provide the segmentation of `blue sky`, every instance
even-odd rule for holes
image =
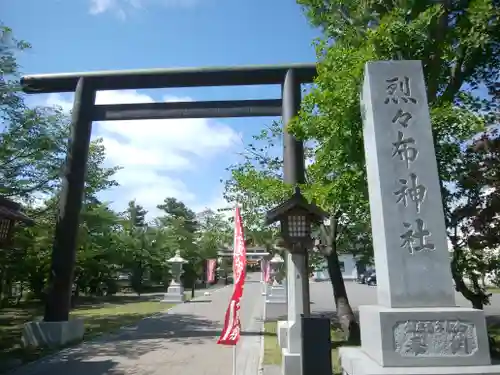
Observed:
[[[310,27],[300,7],[290,0],[22,0],[1,2],[0,7],[1,20],[14,31],[16,37],[30,42],[33,46],[32,50],[19,56],[23,73],[31,74],[40,73],[145,68],[203,66],[225,66],[259,64],[280,64],[316,61],[312,41],[320,33]],[[127,201],[134,198],[155,216],[155,206],[168,196],[176,196],[197,211],[206,207],[217,208],[223,206],[221,178],[227,178],[225,167],[238,159],[237,153],[242,151],[242,141],[246,142],[273,118],[244,119],[145,121],[99,123],[94,125],[93,137],[103,137],[108,153],[107,163],[125,167],[116,177],[122,186],[104,194],[103,198],[112,201],[115,209],[123,209]],[[279,97],[279,87],[273,86],[127,91],[98,93],[97,103],[124,103],[190,99],[197,100],[270,98]],[[60,105],[69,110],[71,106],[71,94],[34,96],[29,99],[38,104]]]

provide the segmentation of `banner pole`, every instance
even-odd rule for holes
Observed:
[[[233,357],[232,361],[233,359],[232,368],[232,375],[236,375],[236,346],[238,344],[233,345]]]
[[[232,375],[236,375],[237,371],[236,370],[236,365],[237,361],[236,357],[237,351],[236,353],[237,340],[233,346],[232,353]],[[234,280],[234,268],[233,271],[233,291],[235,290],[236,286],[236,280]],[[234,244],[233,249],[233,263],[234,261],[234,249],[236,246],[236,244]],[[235,209],[235,211],[238,206],[238,204],[236,201]]]

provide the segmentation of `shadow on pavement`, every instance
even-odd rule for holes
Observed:
[[[117,295],[111,296],[93,297],[81,296],[74,299],[75,306],[73,310],[83,309],[102,308],[105,304],[114,305],[120,305],[140,302],[147,301],[153,301],[163,294],[149,294],[140,296],[136,295]]]
[[[276,336],[276,334],[272,332],[260,331],[241,331],[241,336]]]
[[[53,375],[60,374],[83,375],[126,375],[123,371],[115,368],[118,362],[112,361],[125,358],[129,360],[135,360],[148,353],[160,349],[167,349],[172,342],[177,345],[195,345],[211,341],[215,342],[221,331],[222,327],[218,322],[202,319],[194,315],[186,314],[164,314],[144,319],[135,326],[122,328],[117,334],[103,336],[76,346],[65,349],[54,355],[43,358],[36,362],[18,368],[7,375]],[[129,368],[127,375],[131,374]],[[101,360],[106,357],[105,362]]]
[[[174,342],[183,345],[195,345],[214,340],[219,336],[222,328],[219,322],[204,319],[188,314],[167,314],[144,319],[135,326],[123,328],[118,334],[103,337],[76,347],[65,350],[57,355],[57,361],[77,361],[86,358],[108,356],[118,356],[130,359],[138,358],[151,351],[162,348],[167,348],[169,344]]]
[[[188,300],[183,303],[187,303],[192,304],[195,303],[210,303],[213,301],[211,300],[205,299],[207,300]]]
[[[85,360],[81,360],[74,358],[72,363],[65,364],[65,368],[60,374],[72,373],[70,375],[127,375],[124,371],[114,368],[118,363],[111,360],[101,360],[103,361],[95,360],[89,361]],[[31,372],[37,364],[36,363],[20,368],[18,370],[8,373],[8,375],[14,375],[26,373],[40,375],[55,375],[53,367],[49,365],[43,368],[38,369],[33,372]]]

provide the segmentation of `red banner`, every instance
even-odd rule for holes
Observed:
[[[269,261],[265,261],[264,278],[264,282],[267,283],[269,282],[270,278],[270,263]]]
[[[244,240],[242,221],[240,213],[239,207],[236,207],[235,212],[235,218],[233,262],[233,268],[234,290],[228,307],[225,316],[224,327],[218,340],[217,343],[223,345],[236,345],[239,340],[241,326],[239,313],[240,307],[240,302],[243,294],[244,284],[246,273],[246,248]]]
[[[207,262],[207,283],[213,283],[215,280],[215,273],[216,263],[216,259],[208,259]]]

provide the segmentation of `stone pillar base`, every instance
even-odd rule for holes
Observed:
[[[288,349],[282,349],[282,375],[302,375],[302,368],[301,357],[300,353],[292,353],[288,352]]]
[[[264,320],[267,321],[275,321],[281,318],[282,318],[286,317],[287,313],[287,303],[278,301],[266,300],[265,303],[264,316]]]
[[[288,307],[286,299],[286,291],[282,286],[278,284],[269,287],[269,292],[266,298],[265,305],[265,309],[264,320],[269,321],[274,321],[287,316]]]
[[[288,332],[288,321],[278,321],[277,324],[277,336],[279,345],[281,349],[286,349],[288,340],[287,338]]]
[[[372,359],[359,347],[340,347],[339,354],[343,375],[491,375],[500,375],[500,365],[464,366],[429,366],[425,367],[421,366],[417,367],[382,367]]]
[[[163,300],[161,300],[161,302],[166,303],[183,303],[185,300],[184,287],[181,285],[172,285],[167,289],[167,293],[164,294]]]
[[[455,307],[425,308],[389,308],[376,305],[359,307],[360,314],[361,340],[363,351],[379,365],[384,367],[439,366],[475,366],[490,365],[489,343],[485,323],[484,311],[470,308]]]
[[[286,303],[286,290],[283,286],[279,285],[274,285],[269,288],[269,292],[266,301],[282,303]]]
[[[36,321],[25,323],[23,328],[22,337],[22,342],[25,347],[45,347],[54,348],[81,341],[83,338],[85,330],[83,319],[75,318],[67,321],[57,322],[52,322]]]
[[[268,292],[268,284],[264,282],[262,282],[262,290],[261,295],[263,296],[267,296]]]

